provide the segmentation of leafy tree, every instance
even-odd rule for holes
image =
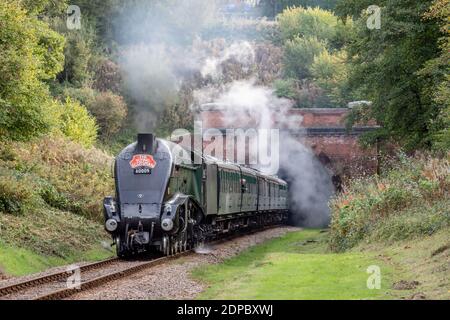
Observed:
[[[281,12],[287,8],[295,6],[298,7],[319,7],[323,9],[327,9],[329,10],[334,9],[335,5],[338,0],[261,0],[259,6],[262,10],[262,15],[270,17],[274,17]]]
[[[48,131],[51,127],[52,105],[47,86],[42,82],[55,76],[62,69],[64,38],[50,29],[46,23],[38,20],[36,16],[28,13],[19,1],[9,0],[0,1],[0,135],[18,139],[25,139]]]
[[[110,137],[119,131],[127,114],[127,106],[122,97],[114,94],[109,91],[106,92],[102,92],[97,95],[93,101],[87,104],[87,107],[90,113],[95,117],[100,128],[100,132],[104,139]]]
[[[311,105],[317,107],[341,106],[346,104],[349,98],[347,82],[348,68],[346,59],[345,46],[351,38],[353,30],[352,20],[348,19],[345,23],[331,12],[318,8],[291,7],[284,10],[278,17],[281,38],[284,43],[284,67],[285,75],[293,80],[297,85],[291,88],[290,96],[295,91],[297,106],[306,106]]]
[[[289,77],[300,79],[308,78],[311,76],[309,68],[313,62],[315,57],[325,51],[326,47],[325,43],[319,40],[315,37],[310,37],[304,38],[297,36],[291,40],[287,40],[284,46],[285,53],[284,58],[284,64],[286,75]]]
[[[315,56],[312,64],[310,68],[310,72],[315,81],[321,88],[325,90],[326,94],[330,99],[330,101],[338,105],[345,105],[349,100],[349,94],[347,85],[348,71],[348,66],[346,63],[346,54],[344,50],[331,55],[328,51],[324,50],[320,54]]]
[[[93,47],[93,43],[95,43],[95,36],[94,31],[88,23],[84,23],[84,27],[80,30],[67,30],[64,34],[67,40],[64,52],[65,58],[65,63],[63,72],[60,73],[58,77],[60,81],[66,81],[77,87],[81,87],[91,81],[92,75],[89,68],[90,59],[92,58]]]
[[[435,149],[450,150],[450,67],[449,63],[450,59],[450,0],[436,0],[431,7],[429,11],[425,14],[426,19],[438,19],[443,36],[440,40],[440,46],[441,52],[438,57],[427,62],[424,69],[419,73],[425,76],[432,78],[434,83],[434,100],[440,110],[437,119],[433,120],[431,127],[434,133],[432,138]]]
[[[358,19],[356,23],[357,30],[351,43],[347,48],[352,66],[350,77],[350,85],[358,92],[360,100],[371,100],[370,114],[384,127],[380,132],[381,136],[400,138],[407,148],[411,149],[430,145],[430,132],[432,119],[437,117],[439,109],[433,99],[433,80],[418,73],[425,66],[426,62],[437,57],[439,53],[438,39],[441,35],[438,25],[435,20],[424,20],[423,16],[430,6],[431,0],[388,0],[377,2],[382,8],[382,26],[380,30],[369,30],[366,25],[367,18],[366,14],[360,15],[362,11],[372,2],[363,0],[341,0],[338,9],[342,16],[355,15]]]
[[[326,41],[331,39],[335,36],[338,23],[338,19],[332,12],[320,9],[319,7],[313,8],[292,7],[285,10],[278,17],[279,27],[281,31],[281,36],[283,40],[292,40],[296,37],[316,37],[320,40]]]
[[[97,135],[97,127],[95,119],[90,115],[86,108],[82,106],[78,101],[72,101],[69,97],[64,104],[59,104],[59,128],[63,134],[73,141],[79,143],[85,147],[92,147],[96,141]]]

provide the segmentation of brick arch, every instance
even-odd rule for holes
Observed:
[[[377,147],[363,148],[359,143],[359,135],[379,127],[373,122],[366,126],[354,126],[350,131],[345,128],[345,118],[351,109],[345,108],[311,108],[309,109],[291,109],[287,111],[287,116],[293,120],[289,123],[278,121],[276,111],[272,117],[272,127],[282,130],[289,130],[291,136],[296,137],[305,145],[309,147],[316,156],[332,173],[338,179],[342,177],[349,177],[357,175],[376,173],[378,165]],[[225,122],[223,110],[212,103],[211,107],[202,107],[197,120],[201,120],[203,131],[212,128],[216,128],[225,132],[230,126]],[[256,120],[249,115],[238,120],[238,122],[232,124],[232,129],[243,128],[249,128],[257,126]]]

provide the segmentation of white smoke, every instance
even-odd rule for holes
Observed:
[[[226,125],[230,127],[244,119],[253,119],[255,129],[283,128],[280,147],[280,176],[289,181],[293,218],[295,223],[311,227],[319,227],[327,224],[329,220],[328,200],[334,191],[329,174],[315,158],[311,151],[300,142],[302,130],[300,118],[295,119],[287,113],[291,106],[289,100],[276,98],[272,89],[255,85],[253,70],[255,63],[255,51],[253,45],[246,41],[211,41],[206,46],[198,35],[202,27],[214,20],[215,11],[205,9],[214,5],[209,1],[197,0],[179,1],[173,0],[168,8],[158,5],[159,1],[147,2],[148,8],[136,6],[124,12],[119,20],[121,50],[120,63],[124,71],[127,93],[135,102],[135,111],[138,129],[144,131],[153,130],[158,116],[166,107],[177,104],[177,92],[187,75],[199,74],[206,85],[193,94],[197,105],[215,102],[227,106],[225,111]],[[229,62],[238,65],[238,72],[229,76],[227,66]],[[248,79],[223,83],[224,79],[231,80],[236,75]],[[275,117],[276,125],[272,124]]]
[[[126,47],[121,54],[121,65],[124,72],[124,79],[128,90],[128,94],[132,96],[138,116],[135,119],[137,128],[144,131],[149,128],[153,128],[158,114],[163,111],[166,106],[175,103],[175,97],[180,85],[180,82],[174,71],[172,60],[167,48],[164,44],[155,45],[157,44],[147,45],[141,44]]]
[[[226,127],[237,128],[242,125],[252,125],[257,129],[280,128],[279,161],[279,175],[289,182],[291,213],[291,220],[294,224],[309,227],[323,227],[328,225],[330,220],[330,214],[328,202],[334,191],[330,173],[316,158],[312,151],[301,142],[304,131],[301,125],[303,119],[289,114],[291,104],[289,100],[277,98],[272,89],[255,85],[253,80],[246,81],[236,81],[223,87],[221,95],[215,92],[208,101],[207,96],[212,93],[211,87],[197,92],[197,97],[205,101],[217,103],[222,107],[221,111],[225,119]],[[270,145],[269,149],[277,149]]]
[[[243,71],[247,72],[250,67],[254,62],[255,56],[255,51],[252,45],[247,41],[237,41],[233,42],[222,51],[221,50],[218,56],[213,56],[207,57],[202,68],[201,69],[201,73],[203,77],[211,76],[215,80],[219,79],[222,74],[222,64],[226,61],[230,59],[240,63],[243,67]]]

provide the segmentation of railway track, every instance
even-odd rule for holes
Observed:
[[[61,272],[56,272],[46,275],[21,282],[13,284],[8,285],[0,288],[0,298],[13,294],[17,293],[21,291],[39,286],[49,283],[57,281],[65,280],[71,273],[67,271],[59,271]],[[80,271],[83,272],[91,271],[113,263],[119,261],[118,257],[109,259],[84,265],[80,267]]]
[[[63,299],[83,291],[88,290],[117,279],[123,278],[143,270],[192,253],[194,250],[188,250],[177,254],[169,256],[154,258],[147,261],[124,261],[117,258],[113,258],[98,262],[88,264],[78,267],[81,274],[81,283],[75,288],[69,288],[66,282],[68,277],[72,275],[72,271],[61,271],[13,284],[8,285],[0,288],[0,299],[20,299],[43,300],[52,300]],[[208,243],[212,245],[230,240],[237,237],[242,236],[242,234],[236,234]],[[274,228],[280,225],[272,226],[255,230],[246,234],[247,235],[262,231],[270,228]],[[102,270],[104,268],[110,268],[111,270],[106,269]]]
[[[140,271],[146,268],[152,267],[187,254],[191,253],[191,250],[166,257],[155,258],[148,261],[123,261],[117,258],[113,258],[106,260],[85,265],[79,267],[81,278],[80,284],[75,288],[69,288],[66,283],[68,277],[72,275],[72,271],[65,271],[57,272],[17,283],[8,285],[0,288],[0,299],[20,299],[43,300],[50,300],[63,299],[80,292],[96,287],[113,280],[125,277]],[[103,274],[95,275],[96,272],[100,273],[101,269],[110,266],[112,270],[105,270]]]
[[[68,297],[72,295],[83,291],[94,288],[108,282],[125,277],[145,269],[151,267],[161,264],[168,261],[188,254],[193,251],[189,250],[178,254],[166,257],[157,258],[150,261],[144,262],[139,263],[126,269],[101,276],[97,277],[93,279],[82,282],[78,288],[66,288],[36,297],[34,300],[52,300],[63,299]]]

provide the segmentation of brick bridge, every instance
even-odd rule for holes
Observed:
[[[289,130],[291,135],[295,137],[314,152],[318,159],[336,175],[346,177],[364,174],[371,174],[376,172],[378,166],[377,147],[365,149],[358,144],[358,136],[365,132],[375,129],[376,125],[364,126],[355,126],[349,131],[345,128],[344,119],[351,109],[343,108],[310,108],[308,109],[289,109],[283,119],[290,119],[288,124],[284,121],[278,121],[276,112],[272,117],[272,128],[277,128],[281,130]],[[196,118],[202,122],[203,131],[214,127],[225,133],[225,129],[245,129],[257,127],[254,119],[250,116],[240,118],[231,125],[227,125],[222,110],[212,105],[208,107],[202,106]]]

